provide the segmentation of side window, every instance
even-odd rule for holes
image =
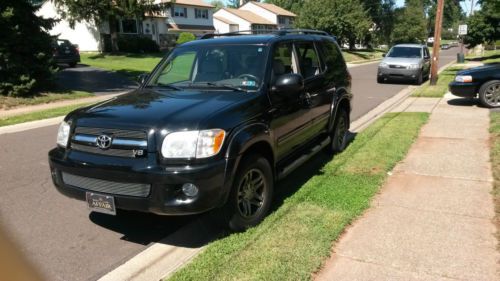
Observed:
[[[424,58],[430,58],[430,54],[426,46],[424,49]]]
[[[335,43],[328,41],[323,41],[321,45],[323,46],[322,50],[323,56],[323,58],[328,68],[332,70],[340,70],[344,68],[344,65],[342,55]]]
[[[318,75],[321,73],[320,65],[320,61],[317,53],[313,43],[311,42],[296,43],[296,48],[299,61],[300,72],[305,79]]]
[[[281,43],[276,45],[273,53],[273,77],[274,79],[284,74],[293,73],[297,73],[297,68],[294,61],[293,56],[293,49],[291,43]]]
[[[189,80],[191,79],[191,71],[193,67],[196,55],[196,52],[186,52],[176,57],[165,67],[163,71],[159,76],[157,82],[159,84],[167,84],[179,82]]]

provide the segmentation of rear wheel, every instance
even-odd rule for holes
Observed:
[[[347,142],[347,136],[349,125],[349,118],[347,110],[344,108],[340,108],[337,114],[334,127],[331,136],[332,140],[329,148],[330,152],[335,153],[341,152],[345,149]]]
[[[222,209],[227,219],[227,223],[230,229],[234,231],[243,231],[260,223],[268,213],[271,206],[274,186],[272,169],[267,159],[259,155],[250,155],[243,159],[238,169],[228,201]]]
[[[500,80],[492,80],[482,85],[479,91],[479,98],[480,102],[483,106],[491,108],[495,108],[500,107]]]

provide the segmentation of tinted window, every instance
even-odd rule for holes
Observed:
[[[387,56],[388,57],[393,57],[412,58],[420,58],[421,56],[421,48],[415,47],[393,47],[389,52]]]
[[[258,89],[263,79],[267,58],[267,47],[248,45],[199,45],[197,46],[188,46],[175,49],[167,60],[162,64],[149,85],[152,86],[160,86],[163,84],[174,84],[178,87],[208,87],[212,88],[217,87],[211,84],[225,85],[250,89]]]
[[[300,71],[302,75],[305,79],[312,77],[321,73],[319,57],[312,42],[305,42],[301,43],[297,43],[296,45],[298,58],[299,60]]]
[[[291,43],[279,43],[275,48],[273,54],[273,75],[277,77],[278,76],[289,73],[295,73],[294,69],[292,57],[293,49]]]

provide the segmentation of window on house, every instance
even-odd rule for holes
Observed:
[[[134,19],[123,19],[122,21],[121,19],[122,27],[122,33],[138,33],[137,21]]]
[[[279,16],[278,19],[279,24],[286,24],[286,20],[285,17],[281,16]]]
[[[195,8],[195,18],[199,18],[208,19],[208,9],[199,9]]]
[[[179,7],[175,6],[173,9],[172,13],[174,17],[182,17],[187,18],[187,8],[183,7]]]
[[[293,25],[294,23],[294,19],[295,18],[292,17],[288,18],[288,21],[289,25]]]

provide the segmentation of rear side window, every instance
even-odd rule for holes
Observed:
[[[325,41],[321,44],[322,46],[323,52],[323,59],[325,63],[330,70],[336,70],[345,69],[345,66],[343,58],[341,53],[339,49],[336,45],[335,43],[329,41]]]
[[[296,44],[296,48],[299,61],[300,72],[305,79],[318,75],[321,73],[319,57],[314,46],[313,42],[302,42]]]

